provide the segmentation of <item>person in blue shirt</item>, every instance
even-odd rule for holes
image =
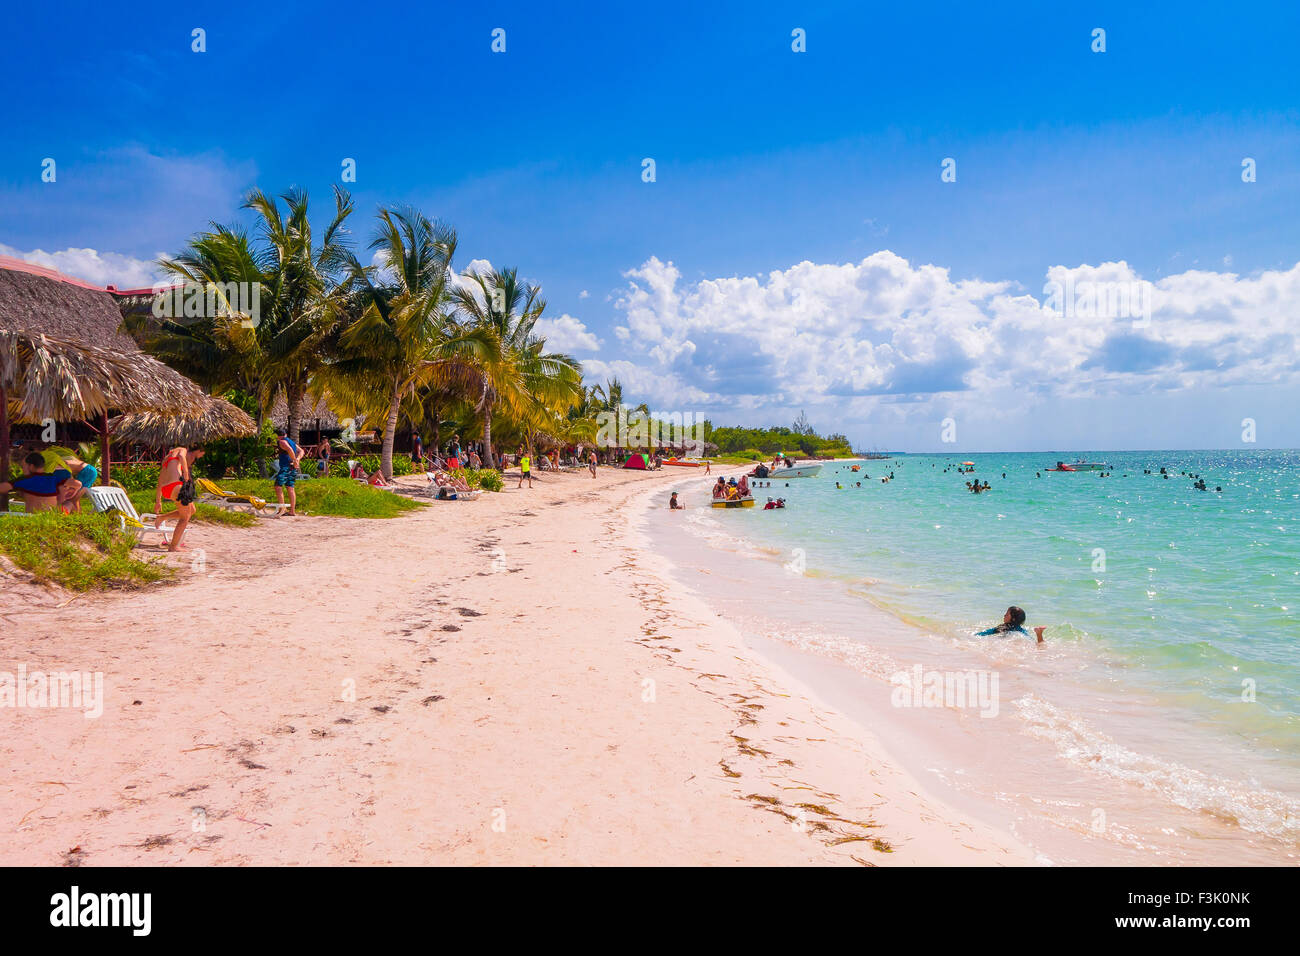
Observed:
[[[16,491],[22,496],[27,512],[54,510],[57,506],[62,486],[72,479],[72,473],[65,469],[58,469],[51,473],[45,473],[45,459],[39,452],[32,452],[25,457],[21,465],[22,476],[10,481],[0,481],[0,494]]]
[[[977,636],[1007,635],[1014,633],[1028,637],[1029,633],[1024,626],[1026,615],[1025,611],[1017,606],[1010,606],[1005,613],[1002,623],[991,628],[977,632]],[[1043,634],[1046,626],[1037,626],[1032,629],[1039,644],[1044,643]]]
[[[296,517],[296,497],[295,484],[303,451],[299,445],[287,435],[286,428],[278,428],[276,432],[277,438],[278,468],[274,483],[278,502],[283,505],[287,487],[289,496],[289,507],[285,514]]]

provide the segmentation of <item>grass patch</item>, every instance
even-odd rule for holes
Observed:
[[[331,478],[311,478],[297,483],[297,509],[301,514],[355,518],[392,518],[428,505],[379,488],[375,488],[347,478]],[[220,482],[223,490],[253,495],[274,503],[276,497],[273,481],[267,479],[239,479]]]
[[[256,523],[256,517],[250,513],[236,512],[197,501],[195,514],[192,521],[236,527],[247,527]],[[154,491],[143,491],[127,492],[137,512],[141,514],[152,512],[155,504]],[[161,514],[165,517],[176,510],[175,502],[163,501]],[[84,501],[82,505],[83,511],[88,507]]]
[[[171,573],[171,569],[156,559],[141,560],[133,556],[134,535],[121,532],[109,516],[90,513],[66,515],[59,512],[41,512],[27,517],[0,519],[0,550],[20,568],[30,573],[41,583],[51,582],[78,592],[131,586],[158,581]]]

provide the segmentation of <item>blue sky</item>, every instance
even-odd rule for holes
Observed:
[[[322,3],[308,7],[228,4],[17,7],[6,14],[17,41],[0,67],[6,134],[0,148],[0,248],[102,281],[123,282],[211,220],[233,221],[244,190],[307,187],[324,207],[344,156],[357,160],[355,232],[365,241],[378,203],[411,202],[458,228],[462,258],[515,266],[546,289],[558,340],[602,375],[617,373],[655,408],[709,411],[717,421],[788,422],[801,407],[823,430],[838,426],[862,446],[939,449],[940,419],[956,419],[959,449],[1031,447],[1189,447],[1237,444],[1242,417],[1256,418],[1261,445],[1300,445],[1294,343],[1300,159],[1294,42],[1300,23],[1297,5],[1058,3],[901,5],[752,3],[369,5]],[[1159,284],[1169,303],[1140,334],[1096,322],[1068,336],[1025,315],[1016,297],[1042,297],[1048,271],[1124,262],[1130,281]],[[42,158],[57,160],[57,183],[40,182]],[[957,182],[939,181],[944,157],[957,159]],[[191,52],[192,28],[206,29],[207,53]],[[1241,182],[1242,158],[1257,161],[1257,182]],[[491,52],[491,30],[506,29],[506,53]],[[791,51],[793,28],[806,30],[807,53]],[[818,304],[794,317],[783,311],[800,297]],[[1106,52],[1090,50],[1095,27],[1106,29]],[[657,181],[642,182],[643,158],[655,159]]]

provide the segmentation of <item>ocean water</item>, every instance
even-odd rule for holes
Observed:
[[[1058,862],[1291,862],[1300,857],[1300,452],[1292,450],[1023,453],[915,456],[827,465],[820,476],[755,489],[755,497],[784,496],[785,510],[709,510],[707,488],[685,483],[688,511],[679,516],[651,515],[650,534],[679,566],[707,573],[683,577],[740,625],[744,633],[861,719],[904,740],[918,770],[962,798],[1002,808],[1001,820]],[[978,670],[999,676],[997,716],[949,705],[936,716],[899,707],[891,695],[899,674],[919,667],[927,673]],[[1027,610],[1027,626],[1046,625],[1045,646],[1022,637],[980,638],[973,632],[997,623],[1010,603]],[[1108,472],[1048,473],[1056,461],[1078,457],[1108,462]],[[975,496],[964,486],[975,476],[993,487]],[[973,476],[956,471],[967,460],[974,462]]]

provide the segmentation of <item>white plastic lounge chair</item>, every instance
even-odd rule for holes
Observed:
[[[88,489],[90,498],[94,507],[97,512],[106,513],[116,512],[119,518],[121,529],[134,531],[138,542],[147,534],[154,533],[160,535],[164,545],[168,543],[169,537],[175,526],[174,522],[155,528],[152,522],[157,517],[154,513],[138,514],[124,489],[112,486],[93,486]]]

